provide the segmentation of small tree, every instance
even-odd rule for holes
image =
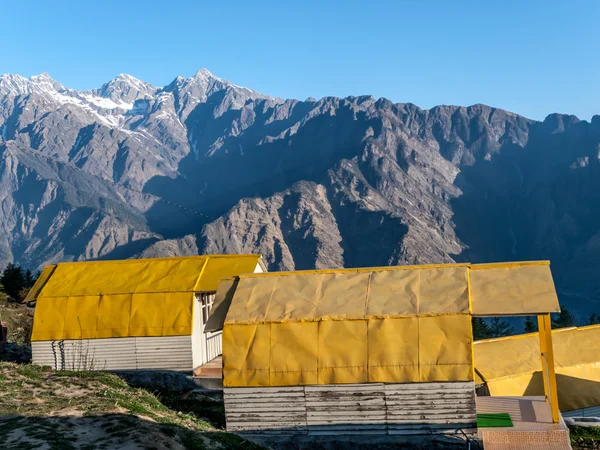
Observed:
[[[25,273],[25,283],[24,288],[31,288],[34,284],[37,278],[37,276],[34,276],[31,270],[27,269],[27,271]]]
[[[514,334],[514,328],[506,322],[506,321],[496,317],[494,317],[491,321],[489,328],[490,332],[492,338],[507,336]]]
[[[552,318],[552,328],[564,328],[571,327],[575,326],[575,321],[573,316],[567,308],[563,305],[561,305],[561,312],[556,316]]]
[[[486,339],[491,337],[491,333],[490,328],[483,318],[473,317],[472,324],[474,340],[479,340]]]
[[[587,324],[589,325],[600,324],[600,316],[596,315],[597,314],[592,314],[589,319]]]
[[[9,263],[5,269],[0,277],[0,282],[4,287],[6,294],[16,299],[17,299],[20,291],[25,287],[27,282],[25,273],[21,267],[13,264],[14,263]]]
[[[528,316],[525,320],[524,323],[524,328],[526,333],[530,333],[537,332],[538,330],[537,324],[534,322],[532,318]]]

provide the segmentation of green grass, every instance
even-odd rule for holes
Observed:
[[[55,371],[46,367],[0,363],[0,417],[0,448],[31,449],[46,445],[52,450],[67,450],[76,449],[97,450],[115,448],[133,443],[144,448],[182,448],[194,450],[242,448],[250,450],[261,448],[238,437],[222,432],[222,402],[200,398],[184,400],[180,393],[160,393],[156,395],[145,390],[131,387],[115,375],[104,372]]]
[[[571,442],[574,449],[600,449],[600,427],[588,427],[573,425],[569,426]]]

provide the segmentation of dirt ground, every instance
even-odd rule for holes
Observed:
[[[101,449],[169,449],[176,450],[193,449],[228,449],[233,448],[256,449],[261,448],[218,428],[225,422],[221,419],[222,402],[220,398],[194,398],[195,394],[182,394],[156,395],[143,389],[132,388],[115,375],[99,372],[79,372],[55,371],[37,366],[0,363],[0,449],[90,450]],[[196,410],[187,412],[186,405],[193,405]],[[205,409],[207,418],[202,417]]]

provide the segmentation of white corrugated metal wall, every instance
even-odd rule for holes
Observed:
[[[215,293],[196,293],[193,311],[192,347],[193,359],[193,365],[194,369],[212,360],[222,354],[222,331],[207,333],[203,333],[204,323],[201,303],[202,299],[202,295],[213,294]],[[260,263],[257,264],[253,273],[264,273]],[[211,302],[214,301],[214,295],[212,295]]]
[[[193,313],[193,325],[191,339],[191,344],[193,364],[193,370],[205,363],[203,356],[202,348],[204,335],[202,331],[204,326],[202,320],[200,305],[200,297],[197,293],[194,298]]]
[[[50,366],[56,369],[63,370],[160,370],[192,371],[192,343],[191,336],[150,337],[133,337],[52,341],[32,341],[32,358],[34,364]]]

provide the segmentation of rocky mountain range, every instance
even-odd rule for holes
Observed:
[[[370,96],[298,100],[274,98],[223,80],[204,69],[189,78],[177,78],[167,86],[157,87],[123,74],[99,88],[84,92],[66,88],[46,74],[27,78],[16,75],[0,75],[0,264],[12,261],[33,269],[58,261],[207,253],[260,252],[271,270],[469,261],[473,262],[550,259],[561,300],[577,312],[581,320],[600,309],[600,163],[600,115],[587,122],[568,115],[551,114],[542,123],[485,105],[436,107],[429,110]]]

